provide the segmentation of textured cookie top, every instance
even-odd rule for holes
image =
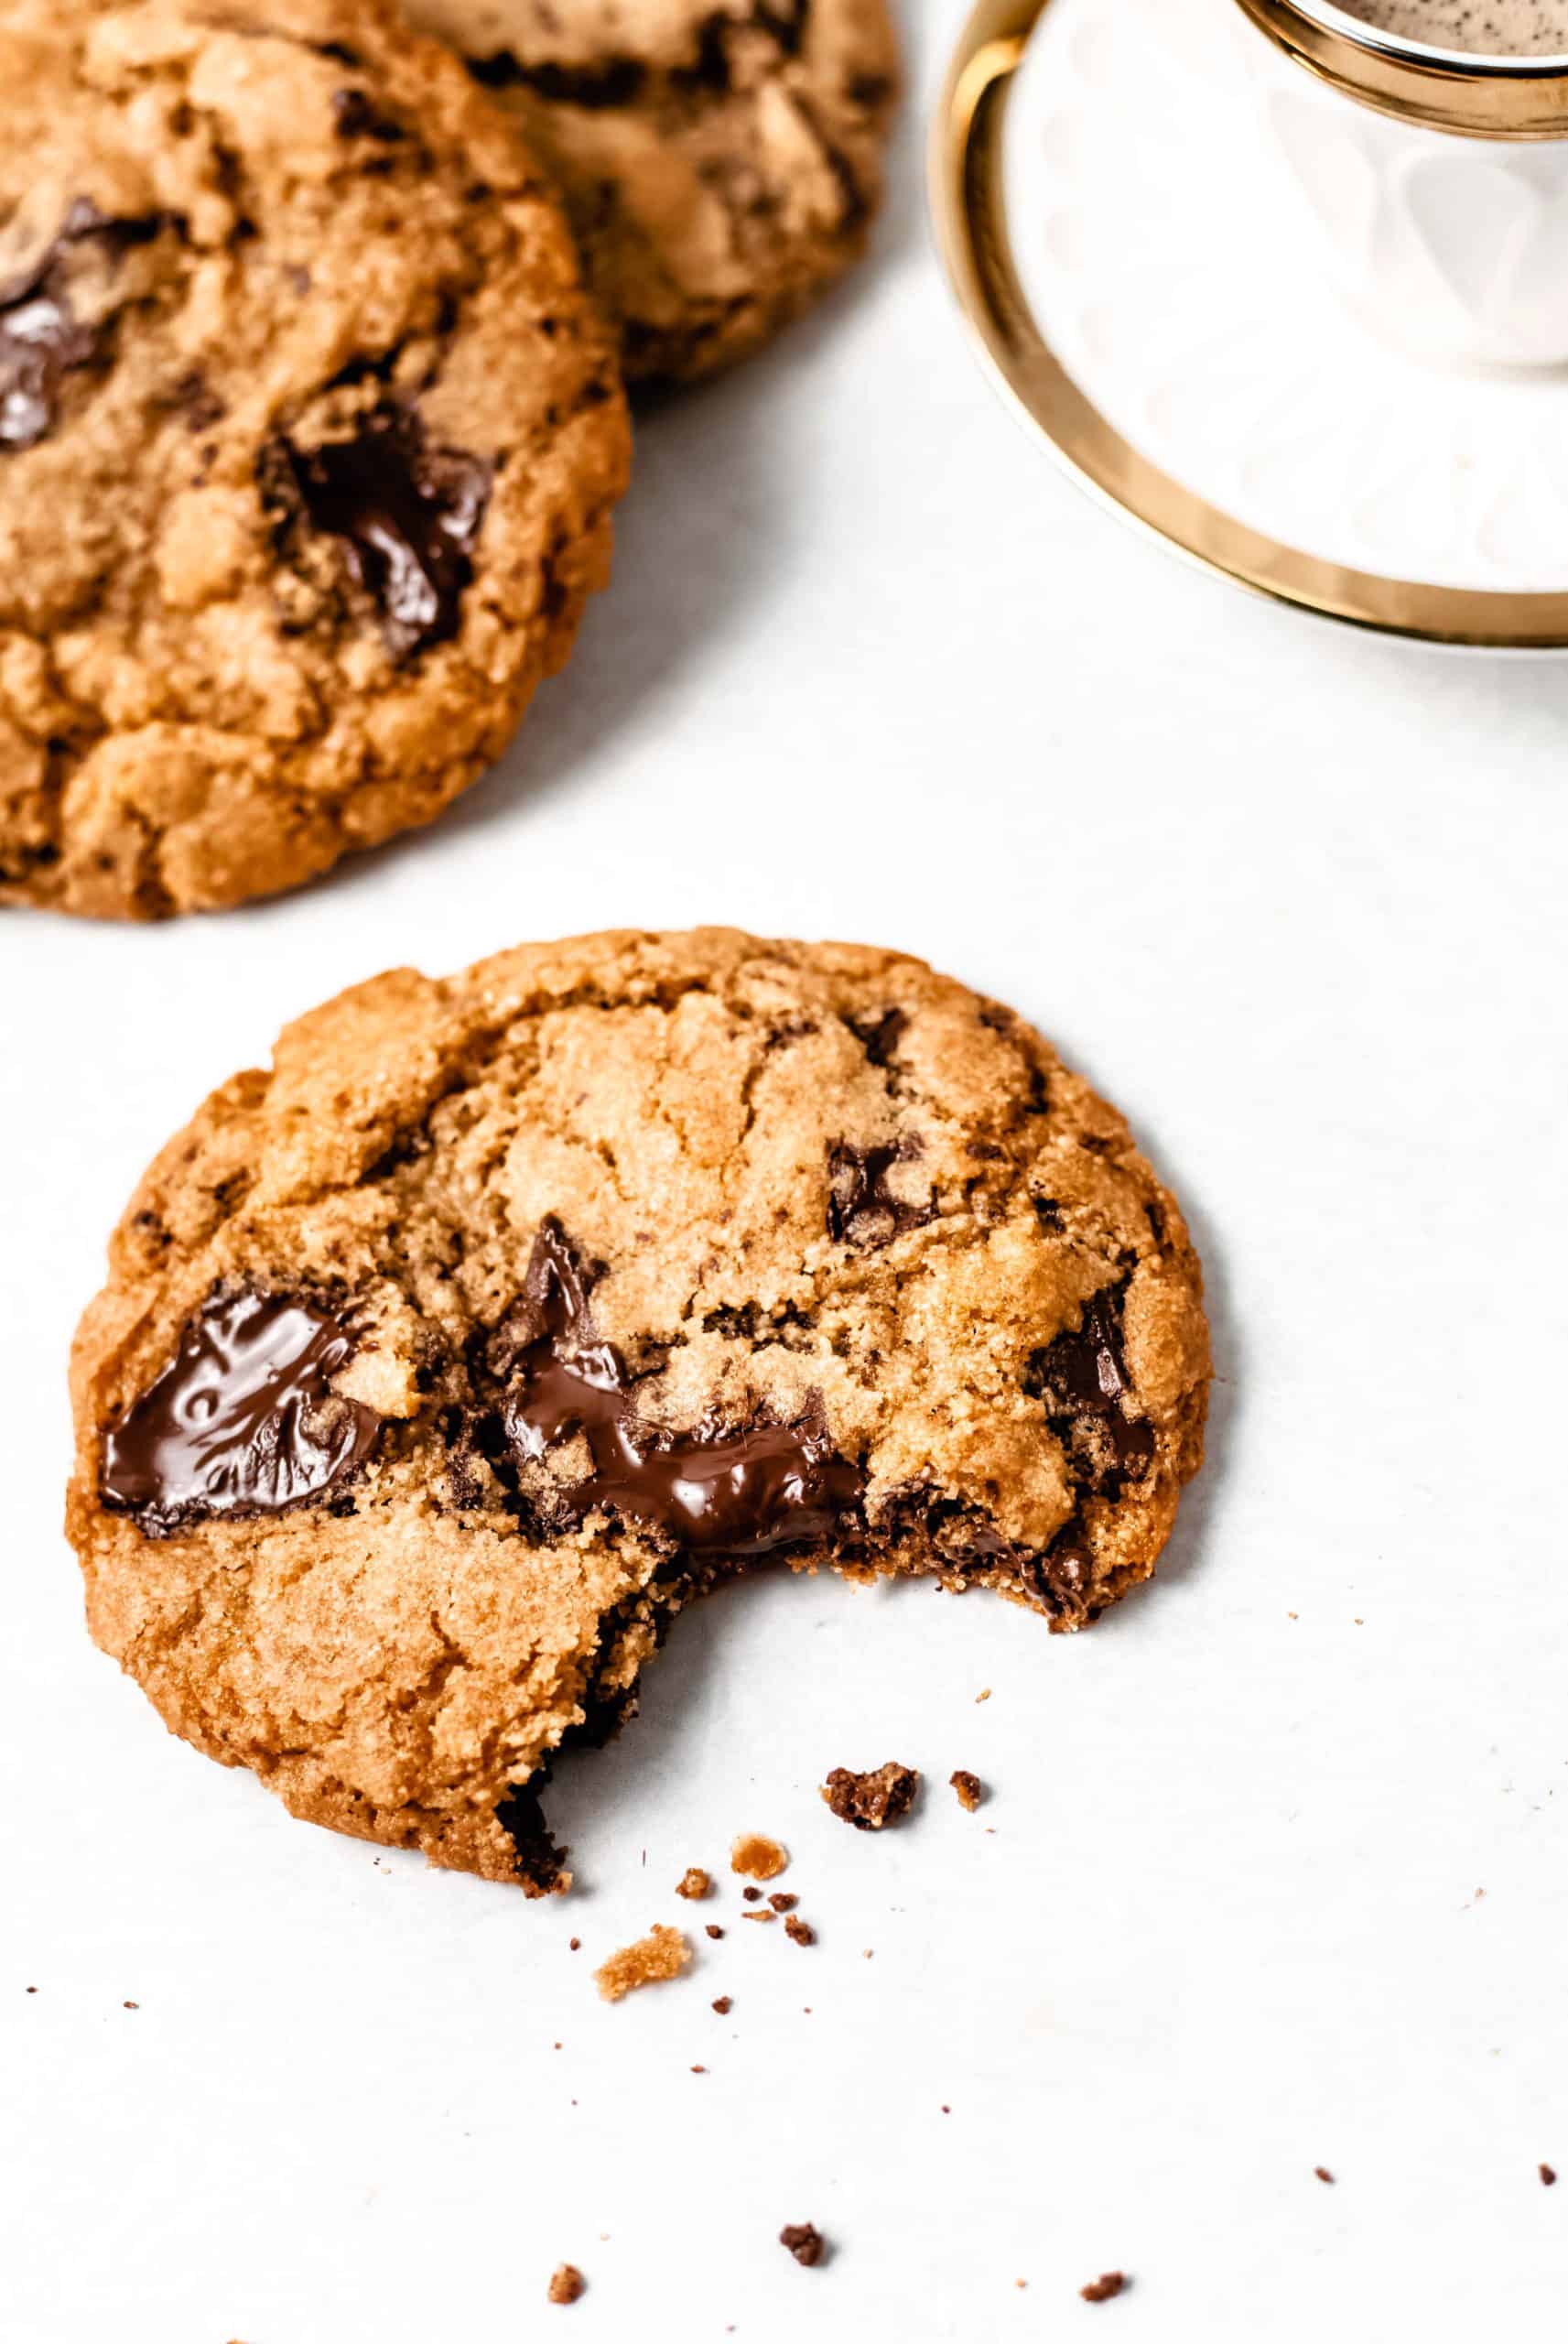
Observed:
[[[408,12],[466,55],[477,78],[514,110],[560,182],[595,291],[622,325],[628,378],[676,380],[705,374],[736,360],[785,322],[858,256],[880,194],[882,149],[897,87],[897,51],[884,0],[413,0]]]
[[[1199,1454],[1208,1358],[1198,1269],[1179,1212],[1109,1109],[1026,1026],[914,960],[862,948],[773,944],[709,930],[676,937],[616,934],[513,951],[443,983],[399,971],[356,989],[286,1029],[271,1073],[244,1073],[215,1094],[148,1172],[113,1243],[110,1284],[84,1318],[74,1362],[80,1460],[69,1510],[98,1639],[143,1681],[172,1725],[214,1754],[258,1766],[298,1811],[503,1877],[517,1855],[494,1810],[563,1740],[611,1720],[671,1611],[697,1586],[749,1557],[923,1572],[1000,1590],[1065,1626],[1079,1625],[1151,1569]]]
[[[583,597],[606,569],[609,509],[623,481],[627,427],[610,347],[583,293],[565,222],[517,132],[438,44],[410,35],[382,0],[157,0],[118,10],[0,0],[0,900],[25,898],[92,913],[144,916],[235,901],[322,871],[343,851],[429,817],[503,745],[539,678],[564,657]]]

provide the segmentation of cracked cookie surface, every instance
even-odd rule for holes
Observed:
[[[566,660],[585,599],[608,575],[611,506],[624,483],[629,434],[611,339],[586,292],[558,202],[516,130],[438,43],[412,35],[383,0],[157,0],[131,7],[0,0],[0,899],[126,917],[215,907],[299,884],[358,848],[430,819],[500,753],[540,679]]]
[[[78,1453],[68,1513],[96,1640],[141,1682],[169,1726],[215,1759],[253,1767],[297,1814],[536,1891],[564,1879],[538,1807],[552,1753],[614,1731],[671,1616],[693,1593],[758,1559],[995,1589],[1061,1628],[1079,1627],[1152,1571],[1200,1453],[1209,1361],[1199,1270],[1180,1211],[1108,1107],[1021,1019],[910,959],[866,948],[771,943],[717,929],[687,935],[609,934],[510,951],[445,982],[398,970],[356,988],[285,1029],[270,1071],[243,1072],[216,1092],[148,1170],[112,1241],[109,1284],[83,1318],[72,1362]]]
[[[411,0],[409,14],[464,54],[475,77],[515,112],[560,184],[595,291],[622,328],[622,361],[628,379],[674,382],[724,368],[773,335],[860,257],[880,197],[882,152],[896,97],[899,60],[883,0]]]

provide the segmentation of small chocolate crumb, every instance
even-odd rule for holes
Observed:
[[[780,1913],[787,1913],[794,1910],[798,1904],[798,1896],[789,1893],[773,1893],[767,1900],[774,1911]]]
[[[762,1891],[755,1885],[749,1885],[742,1890],[743,1900],[751,1904],[756,1904],[762,1900]]]
[[[779,2234],[780,2241],[801,2265],[807,2267],[816,2266],[824,2260],[827,2251],[827,2242],[812,2223],[785,2225]]]
[[[680,1931],[656,1923],[646,1936],[608,1958],[594,1973],[600,1995],[613,2002],[636,1989],[676,1978],[691,1960],[691,1948]]]
[[[568,2305],[579,2300],[585,2291],[586,2284],[583,2275],[576,2266],[564,2263],[555,2270],[548,2285],[547,2299],[551,2304]]]
[[[787,1852],[780,1843],[763,1835],[749,1833],[739,1836],[732,1844],[730,1859],[732,1872],[756,1881],[765,1881],[777,1877],[787,1866],[789,1860]]]
[[[919,1772],[891,1760],[878,1769],[858,1774],[838,1766],[829,1774],[819,1793],[836,1817],[862,1830],[879,1830],[903,1818],[913,1806],[920,1783]]]
[[[1542,2162],[1538,2168],[1540,2179],[1543,2186],[1550,2187],[1555,2185],[1558,2177],[1555,2169],[1549,2164]]]
[[[29,1994],[36,1994],[38,1991],[36,1985],[30,1985],[26,1988],[26,1991]]]
[[[125,2010],[139,2010],[139,2002],[128,2000],[124,2002],[123,2006]]]
[[[726,1994],[717,1998],[712,2002],[711,2008],[719,2015],[728,2015],[733,2005],[731,1997]]]
[[[792,1914],[786,1917],[784,1923],[785,1932],[792,1941],[800,1946],[810,1946],[816,1942],[816,1930],[800,1916]]]
[[[1331,2170],[1320,2165],[1314,2169],[1315,2177],[1323,2184],[1330,2185],[1334,2183],[1335,2177]]]
[[[707,2073],[706,2067],[699,2063],[693,2063],[689,2072],[699,2075]]]
[[[725,1933],[721,1926],[714,1924],[707,1924],[705,1927],[705,1933],[711,1939],[717,1940],[722,1938]]]
[[[1130,2283],[1125,2274],[1118,2271],[1101,2274],[1098,2279],[1084,2285],[1078,2292],[1086,2302],[1098,2303],[1111,2299],[1121,2294]]]
[[[713,1884],[709,1873],[698,1867],[688,1867],[676,1887],[676,1893],[684,1899],[697,1900],[705,1898],[711,1893]]]
[[[581,1942],[580,1938],[574,1937],[569,1939],[568,1950],[576,1951],[580,1949]]]
[[[972,1772],[959,1769],[954,1772],[950,1777],[950,1785],[954,1789],[960,1804],[967,1811],[973,1812],[979,1807],[985,1795],[983,1785]]]

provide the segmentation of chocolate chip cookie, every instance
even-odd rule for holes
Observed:
[[[516,130],[438,43],[410,34],[383,0],[148,0],[145,6],[93,7],[77,0],[0,0],[0,900],[138,918],[231,904],[308,880],[346,852],[434,817],[505,744],[539,680],[566,659],[586,597],[607,575],[612,505],[625,481],[629,435],[611,340],[585,292],[561,210]]]
[[[560,182],[593,287],[623,331],[622,363],[629,380],[686,381],[728,365],[775,332],[860,256],[879,197],[882,152],[898,84],[896,47],[884,0],[409,0],[414,19],[453,42],[481,82],[513,108]]]
[[[719,929],[688,935],[610,934],[511,951],[443,982],[399,970],[352,990],[285,1029],[270,1070],[242,1073],[214,1094],[147,1172],[112,1243],[110,1281],[80,1328],[72,1372],[79,1452],[68,1508],[95,1638],[142,1683],[171,1729],[219,1761],[253,1767],[296,1814],[538,1892],[564,1879],[537,1797],[555,1752],[612,1731],[675,1612],[714,1580],[767,1561],[865,1575],[903,1571],[1005,1594],[1056,1629],[1079,1628],[1152,1571],[1201,1451],[1208,1359],[1199,1268],[1181,1215],[1114,1112],[1012,1013],[892,951],[761,941]]]

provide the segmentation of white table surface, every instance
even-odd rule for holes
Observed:
[[[614,582],[506,764],[440,825],[284,902],[140,933],[13,915],[4,921],[5,1766],[0,2335],[38,2344],[503,2344],[505,2339],[1557,2339],[1568,2280],[1568,1785],[1562,1455],[1568,667],[1431,654],[1337,632],[1195,578],[1079,500],[990,400],[952,313],[924,226],[918,138],[960,0],[927,0],[913,35],[917,87],[876,264],[772,356],[646,424]],[[766,1577],[687,1615],[618,1746],[566,1768],[550,1807],[579,1856],[581,1893],[546,1905],[296,1823],[253,1782],[192,1755],[88,1642],[59,1509],[69,1459],[64,1359],[109,1229],[146,1158],[214,1082],[263,1057],[280,1021],[387,963],[442,971],[526,936],[703,919],[906,946],[1017,1004],[1119,1101],[1188,1206],[1208,1267],[1218,1369],[1210,1456],[1158,1584],[1076,1641],[1000,1602]],[[706,1919],[670,1891],[747,1827],[782,1835],[817,1947],[733,1925],[685,1982],[606,2008],[589,1967],[654,1919]],[[934,1778],[917,1821],[879,1840],[843,1829],[814,1796],[825,1770],[898,1756]],[[797,2269],[775,2234],[812,2219],[838,2246],[828,2266]],[[590,2282],[570,2312],[543,2300],[561,2258]],[[995,1785],[975,1818],[945,1788],[957,1765]],[[1135,2284],[1099,2308],[1076,2291],[1111,2266]]]

